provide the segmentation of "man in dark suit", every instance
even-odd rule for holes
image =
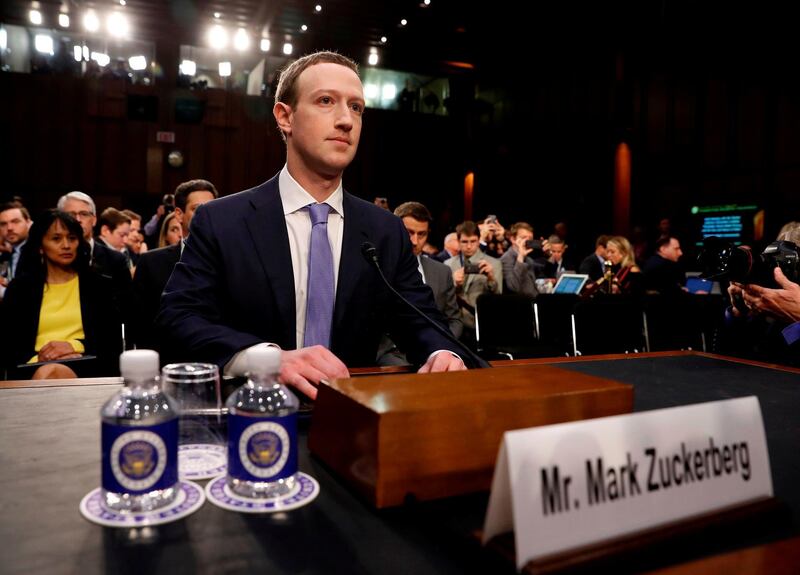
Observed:
[[[578,270],[579,273],[588,275],[591,281],[596,281],[603,277],[605,270],[604,264],[605,260],[605,252],[608,236],[603,234],[597,238],[595,251],[581,261]]]
[[[140,257],[133,280],[133,286],[138,308],[137,321],[134,337],[138,347],[159,349],[161,345],[154,324],[158,311],[162,294],[175,265],[180,259],[183,246],[183,241],[173,245],[143,253]],[[174,195],[175,207],[175,218],[181,223],[184,241],[189,235],[191,221],[198,207],[218,197],[217,188],[210,182],[199,178],[182,183],[177,187]]]
[[[281,381],[314,398],[318,381],[349,376],[346,365],[372,365],[381,336],[387,332],[407,351],[410,360],[423,365],[420,371],[442,371],[466,368],[450,342],[400,302],[387,290],[373,266],[361,256],[362,243],[374,243],[382,270],[397,290],[443,325],[444,319],[436,308],[431,291],[421,281],[406,230],[394,214],[343,192],[342,173],[355,154],[360,136],[364,98],[355,63],[335,53],[321,52],[298,59],[284,70],[278,84],[273,112],[287,145],[287,164],[277,176],[258,187],[203,205],[195,215],[183,255],[166,286],[157,322],[185,359],[213,361],[233,375],[246,370],[248,348],[258,345],[278,345],[282,350]]]

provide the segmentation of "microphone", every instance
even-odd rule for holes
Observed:
[[[482,358],[453,336],[451,332],[440,325],[409,301],[394,288],[386,278],[381,269],[379,264],[377,251],[374,245],[369,242],[364,242],[361,247],[361,252],[366,261],[374,266],[382,280],[392,293],[426,321],[441,335],[456,346],[477,366],[483,368],[490,368],[491,366]]]

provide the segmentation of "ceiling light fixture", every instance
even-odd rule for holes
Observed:
[[[30,10],[29,15],[29,19],[32,24],[38,26],[42,24],[43,20],[41,12],[37,10]]]
[[[407,19],[404,18],[403,20],[402,18],[400,22],[401,26],[406,26],[408,23]]]
[[[68,28],[70,24],[70,18],[68,14],[64,13],[60,13],[58,19],[59,25],[63,28]]]
[[[315,7],[315,11],[318,13],[320,13],[322,10],[322,6],[319,4],[318,3]]]
[[[100,23],[98,18],[96,14],[93,10],[89,10],[85,15],[83,21],[84,26],[88,32],[95,32],[99,30]]]
[[[232,72],[232,67],[230,62],[219,62],[219,75],[222,77],[229,77]]]
[[[293,51],[293,46],[290,42],[286,42],[283,46],[283,54],[286,55],[291,55]]]
[[[220,50],[225,48],[228,43],[228,33],[221,25],[213,25],[209,32],[209,42],[212,48]]]
[[[260,42],[260,48],[262,52],[267,52],[270,50],[271,44],[270,40],[267,38],[262,38]]]
[[[243,28],[239,28],[234,36],[233,44],[235,49],[239,51],[246,51],[250,46],[250,38],[245,29]]]

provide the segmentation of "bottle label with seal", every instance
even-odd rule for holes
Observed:
[[[228,414],[228,475],[239,480],[255,482],[270,482],[292,476],[297,472],[297,415],[295,413],[287,416],[270,418]]]
[[[140,494],[172,487],[178,482],[178,417],[153,426],[132,427],[102,422],[102,487],[109,492],[117,493]]]

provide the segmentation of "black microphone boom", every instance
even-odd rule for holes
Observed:
[[[364,242],[361,247],[362,256],[371,264],[373,264],[382,280],[392,293],[414,311],[428,322],[432,327],[449,341],[454,344],[477,366],[483,368],[487,368],[491,367],[486,361],[471,350],[461,342],[450,332],[419,309],[396,290],[385,277],[379,265],[377,251],[374,245],[369,242]]]

